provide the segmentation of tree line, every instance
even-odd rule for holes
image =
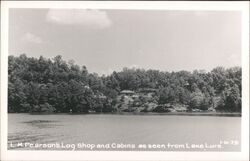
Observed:
[[[8,58],[8,112],[48,112],[46,111],[59,112],[88,113],[89,111],[100,112],[118,112],[120,107],[116,105],[120,102],[117,98],[122,90],[131,90],[137,92],[146,89],[152,89],[155,91],[150,100],[145,100],[141,98],[136,102],[145,103],[155,102],[157,105],[176,104],[186,106],[190,110],[194,109],[207,110],[211,107],[217,111],[241,112],[241,85],[242,71],[241,67],[223,68],[225,67],[217,67],[208,72],[201,70],[195,70],[192,72],[187,71],[169,72],[150,69],[148,70],[132,68],[125,68],[121,71],[117,72],[115,71],[111,74],[106,76],[104,75],[100,76],[95,73],[89,73],[85,66],[80,66],[71,61],[67,62],[59,55],[51,59],[41,56],[38,58],[28,57],[24,54],[17,56],[10,55]]]

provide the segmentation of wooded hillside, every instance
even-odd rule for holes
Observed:
[[[156,105],[151,111],[156,112],[168,112],[169,106],[180,106],[187,107],[188,110],[197,109],[205,111],[209,109],[215,109],[216,111],[241,112],[241,80],[242,78],[241,67],[234,67],[226,69],[223,67],[217,67],[208,72],[201,70],[196,70],[192,72],[187,71],[171,72],[155,70],[133,69],[126,68],[118,72],[114,71],[111,75],[105,76],[100,76],[94,73],[89,73],[86,67],[74,64],[73,61],[67,62],[62,59],[62,56],[57,56],[52,59],[48,59],[43,57],[38,58],[28,57],[24,54],[17,57],[13,56],[9,56],[8,65],[8,112],[81,112],[86,113],[91,111],[96,112],[113,112],[122,111],[124,104],[124,95],[120,92],[124,90],[129,90],[135,93],[132,100],[125,105],[132,107],[126,109],[140,109],[139,111],[147,112],[146,108],[152,103]]]

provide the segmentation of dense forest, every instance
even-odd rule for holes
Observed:
[[[62,56],[57,56],[52,59],[45,58],[41,56],[38,58],[28,57],[24,54],[17,56],[9,56],[8,61],[8,112],[40,112],[83,113],[96,112],[101,113],[130,112],[171,112],[170,108],[185,107],[186,111],[206,111],[241,112],[241,80],[242,76],[241,67],[234,67],[226,69],[223,67],[217,67],[208,72],[203,70],[171,72],[155,70],[152,69],[148,70],[132,68],[126,68],[118,72],[114,71],[113,74],[100,76],[94,73],[89,73],[86,67],[77,65],[72,61],[67,62],[62,59]],[[122,94],[123,91],[135,92],[130,95]]]

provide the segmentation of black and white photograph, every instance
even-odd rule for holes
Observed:
[[[249,41],[245,35],[244,18],[245,12],[239,9],[179,9],[167,7],[151,8],[147,4],[144,10],[142,3],[138,3],[138,9],[131,1],[131,7],[100,7],[90,4],[72,7],[51,7],[33,2],[31,6],[13,7],[7,7],[8,14],[6,34],[7,45],[2,44],[4,51],[4,65],[5,79],[1,84],[1,116],[5,110],[6,135],[5,139],[6,151],[19,153],[36,152],[45,152],[78,153],[85,152],[104,153],[111,158],[112,154],[121,153],[128,155],[134,153],[160,153],[167,160],[167,153],[175,152],[176,160],[188,159],[177,155],[181,153],[204,154],[203,159],[210,154],[218,155],[220,160],[230,159],[221,154],[235,154],[235,160],[247,161],[246,152],[250,149],[246,144],[249,125],[248,121],[249,113],[248,87],[249,77],[248,54],[243,45]],[[250,4],[246,2],[238,5],[243,7]],[[5,81],[6,87],[2,86]]]

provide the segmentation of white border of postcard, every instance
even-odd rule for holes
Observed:
[[[213,160],[219,161],[226,160],[249,161],[249,2],[245,1],[238,2],[236,1],[230,2],[224,1],[206,1],[202,2],[196,1],[119,1],[59,1],[2,1],[1,4],[1,156],[1,160],[61,160],[172,160],[183,160],[187,161],[192,160],[192,161],[199,160]],[[242,93],[242,111],[241,146],[241,152],[143,152],[135,151],[133,152],[117,151],[108,152],[100,151],[31,151],[27,150],[23,151],[7,150],[7,104],[7,95],[8,75],[7,71],[8,59],[8,12],[10,8],[77,8],[100,9],[133,9],[172,10],[198,10],[202,11],[209,10],[218,10],[222,11],[229,10],[227,11],[234,10],[241,11],[242,15]]]

